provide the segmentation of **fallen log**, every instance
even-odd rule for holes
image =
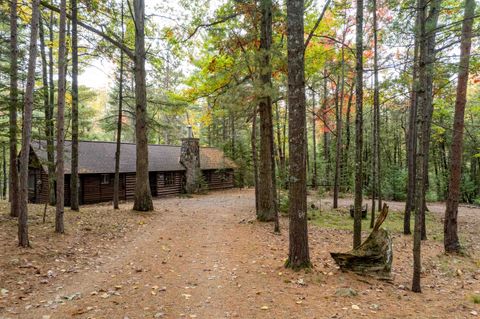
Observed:
[[[367,239],[357,248],[345,253],[331,253],[332,257],[339,266],[342,271],[351,271],[363,275],[371,275],[378,278],[385,279],[390,279],[392,259],[393,257],[392,244],[392,240],[388,231],[380,227],[385,220],[388,214],[388,206],[384,204],[382,211],[378,217],[371,233]]]

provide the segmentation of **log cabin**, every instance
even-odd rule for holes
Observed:
[[[159,197],[197,191],[201,187],[205,187],[210,190],[230,188],[234,187],[234,170],[238,166],[219,149],[210,147],[199,147],[199,141],[195,138],[184,138],[181,146],[163,145],[149,145],[149,179],[152,196]],[[116,142],[79,141],[79,198],[80,204],[89,204],[112,201],[114,179]],[[48,199],[48,189],[47,146],[45,141],[32,141],[30,149],[29,176],[29,201],[33,203],[46,203]],[[120,200],[130,200],[134,198],[136,178],[136,145],[132,143],[122,143],[120,155],[120,177],[119,194]],[[70,206],[70,175],[71,141],[65,141],[65,205]]]

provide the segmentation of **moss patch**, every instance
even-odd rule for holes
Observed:
[[[309,220],[314,224],[324,228],[343,230],[353,230],[353,219],[351,218],[347,209],[339,209],[327,211],[321,211],[316,209],[309,211]],[[435,240],[443,240],[443,230],[442,225],[438,219],[431,213],[427,212],[426,216],[427,238]],[[390,211],[387,218],[382,226],[393,233],[403,233],[403,212]],[[370,230],[370,211],[369,211],[366,219],[362,219],[362,230]],[[412,219],[412,229],[413,227],[413,217]]]

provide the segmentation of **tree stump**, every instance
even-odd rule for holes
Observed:
[[[362,211],[362,219],[365,219],[367,216],[368,208],[368,204],[365,204],[362,208],[361,213]],[[349,210],[350,214],[350,217],[353,218],[354,218],[354,207],[355,206],[351,205]]]
[[[385,203],[377,220],[375,226],[367,239],[357,248],[345,253],[331,253],[332,257],[339,266],[342,271],[351,271],[363,275],[371,275],[378,278],[385,279],[390,279],[392,259],[393,259],[392,240],[388,231],[380,227],[388,215],[388,207]]]

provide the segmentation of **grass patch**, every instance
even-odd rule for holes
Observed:
[[[470,300],[475,304],[480,304],[480,295],[476,294],[470,296]]]
[[[343,230],[353,230],[353,218],[351,218],[347,209],[338,209],[336,210],[329,211],[309,210],[309,220],[314,224],[324,228]],[[436,240],[443,240],[443,228],[438,219],[431,213],[427,212],[426,217],[427,236],[431,239]],[[393,233],[403,233],[403,212],[398,212],[390,211],[388,216],[382,226]],[[362,219],[362,230],[370,230],[370,210],[366,219]],[[412,230],[413,228],[413,217],[412,219]]]

